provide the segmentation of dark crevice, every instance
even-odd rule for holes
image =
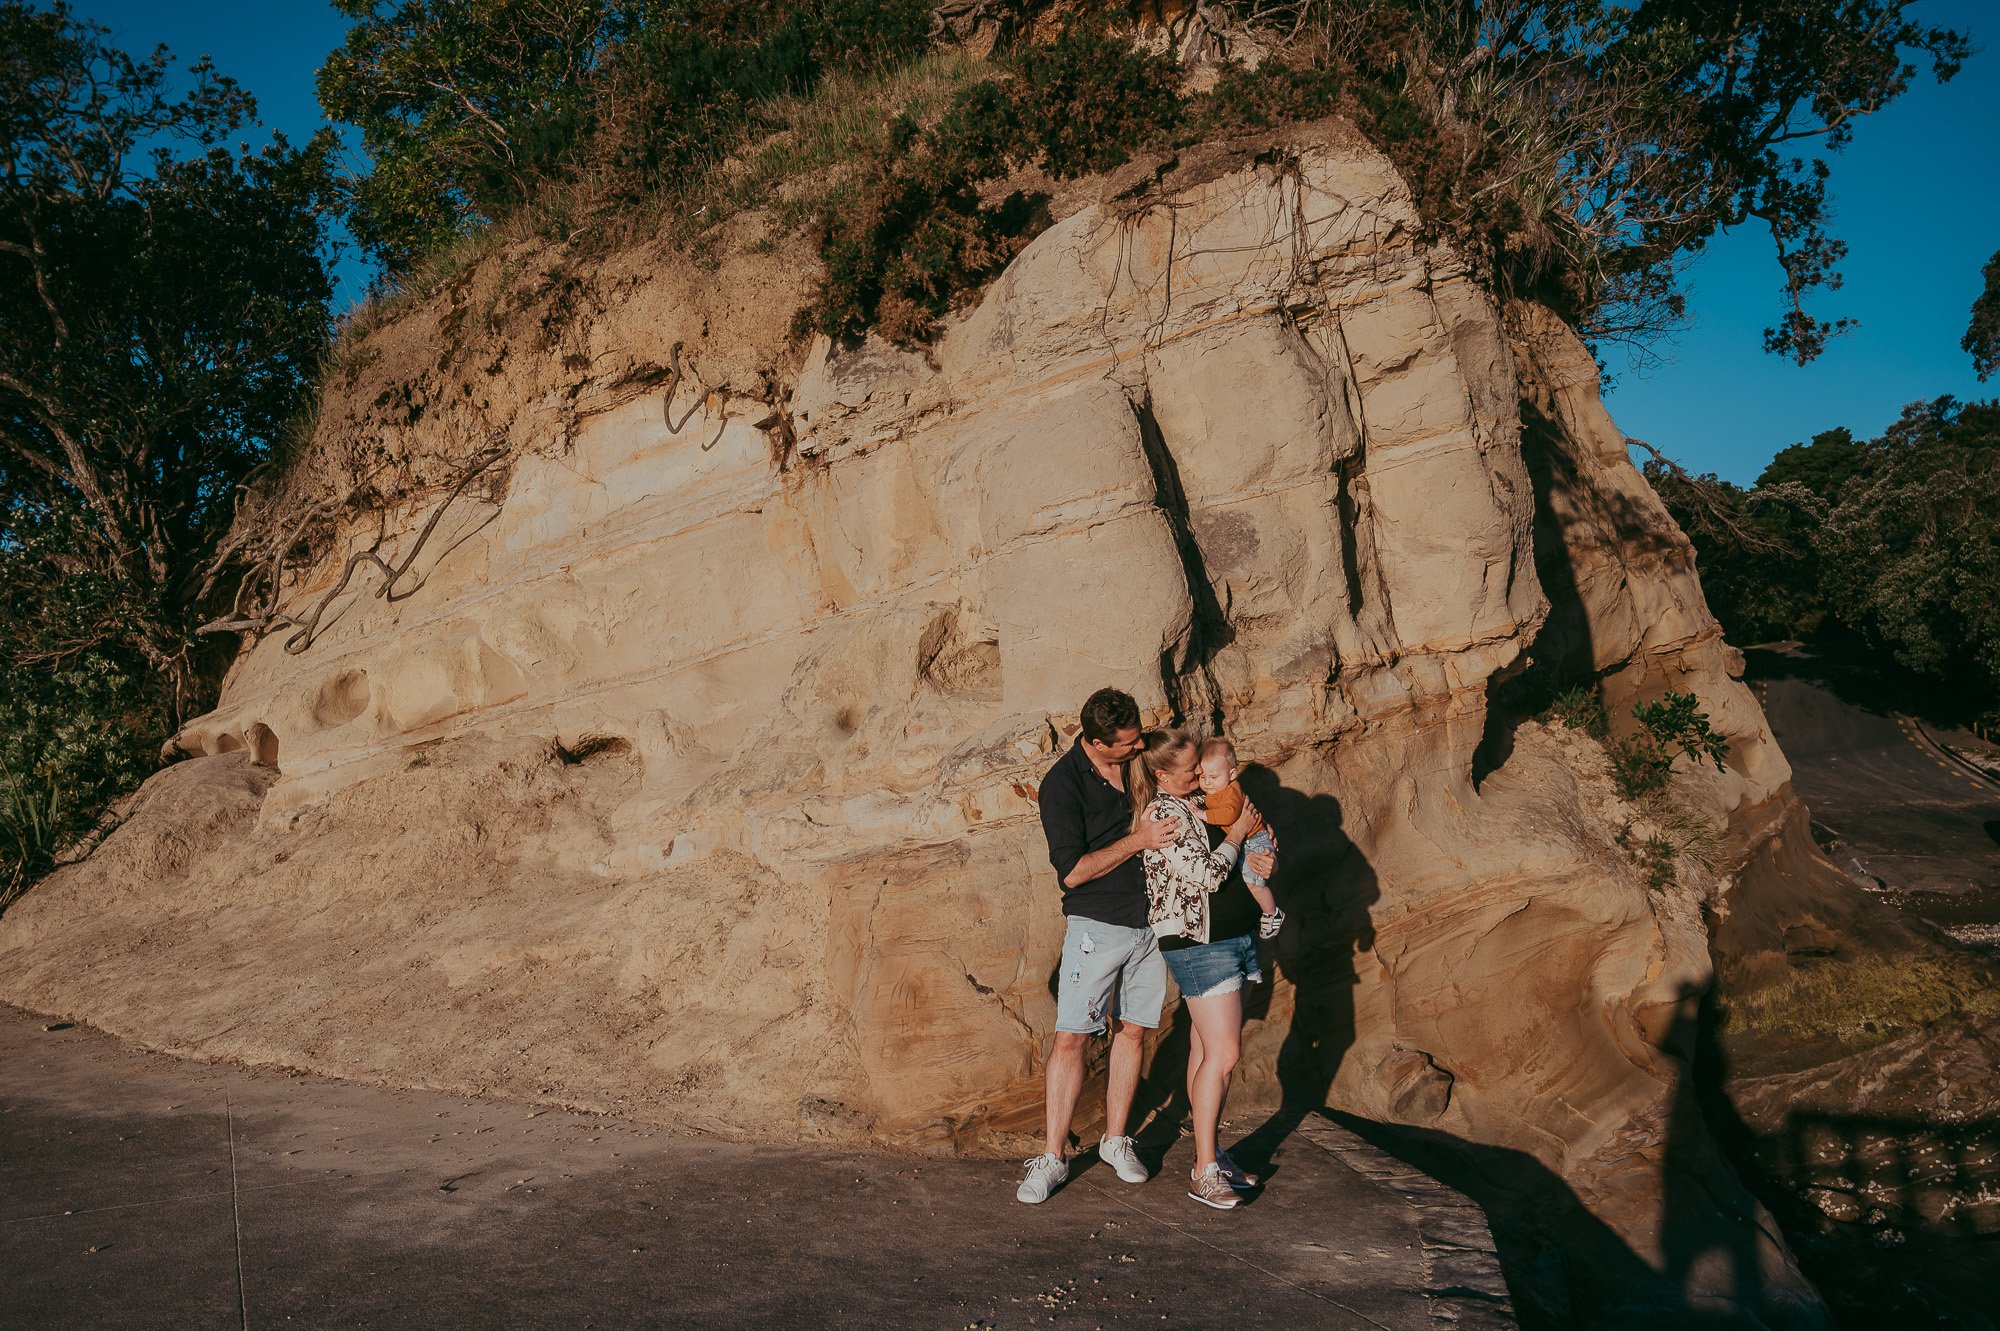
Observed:
[[[1564,535],[1564,519],[1553,504],[1558,497],[1573,500],[1582,484],[1574,461],[1563,448],[1560,428],[1525,398],[1519,404],[1522,422],[1521,455],[1529,475],[1534,502],[1533,553],[1537,577],[1548,606],[1546,618],[1513,667],[1497,672],[1488,682],[1484,735],[1473,757],[1472,778],[1476,788],[1512,756],[1515,731],[1524,720],[1543,711],[1566,688],[1596,679],[1591,628],[1570,549]]]
[[[1178,662],[1171,646],[1162,649],[1160,660],[1161,681],[1178,726],[1197,714],[1205,718],[1213,733],[1222,734],[1225,716],[1222,692],[1211,665],[1219,652],[1234,641],[1235,634],[1206,569],[1202,552],[1193,532],[1188,502],[1175,462],[1156,419],[1148,398],[1130,403],[1155,484],[1155,502],[1167,520],[1174,537],[1193,609],[1189,632]]]
[[[552,741],[552,755],[557,762],[566,766],[579,765],[597,759],[624,755],[631,752],[631,742],[621,737],[606,735],[586,735],[573,746],[566,745],[559,739]]]
[[[1354,490],[1363,468],[1363,453],[1358,450],[1336,463],[1335,470],[1341,560],[1345,581],[1348,615],[1358,622],[1362,607],[1363,595],[1359,556],[1360,502]]]

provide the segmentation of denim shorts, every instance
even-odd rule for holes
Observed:
[[[1168,951],[1162,953],[1184,998],[1202,998],[1239,991],[1247,983],[1261,983],[1254,935],[1245,935]]]
[[[1151,927],[1131,928],[1070,916],[1063,945],[1058,983],[1056,1031],[1092,1035],[1107,1031],[1109,1016],[1147,1028],[1158,1027],[1165,1000],[1166,970]]]

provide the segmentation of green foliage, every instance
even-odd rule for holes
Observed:
[[[847,0],[788,6],[740,2],[705,6],[630,5],[630,33],[615,47],[596,94],[599,132],[588,152],[612,193],[628,199],[681,182],[693,169],[714,163],[735,147],[747,131],[766,126],[760,114],[776,99],[805,93],[830,73],[873,72],[908,60],[925,49],[929,12],[913,0],[874,4]]]
[[[1130,44],[1077,25],[1046,46],[1029,48],[1017,61],[1022,86],[1017,105],[1021,129],[1041,166],[1058,180],[1108,170],[1128,161],[1134,151],[1167,143],[1187,116],[1186,102],[1178,92],[1178,70],[1170,59],[1133,50]]]
[[[17,882],[45,867],[51,844],[88,826],[107,797],[146,772],[163,735],[213,687],[219,651],[194,633],[232,568],[226,539],[238,486],[311,400],[313,376],[328,341],[330,285],[320,258],[332,189],[329,135],[296,150],[280,138],[260,152],[218,146],[255,117],[252,100],[202,61],[187,68],[181,92],[170,89],[171,59],[163,50],[139,60],[106,44],[104,29],[75,19],[63,4],[42,10],[0,2],[0,608],[0,757],[7,769],[0,882]]]
[[[1003,170],[1010,155],[1021,149],[1020,122],[1014,104],[1001,84],[984,80],[960,92],[938,125],[925,131],[906,115],[892,125],[888,147],[871,161],[855,189],[823,210],[818,223],[820,247],[825,266],[819,301],[810,316],[818,330],[840,338],[873,327],[895,342],[923,341],[956,296],[1000,269],[1027,239],[1037,221],[1037,201],[1017,193],[992,206],[982,201],[977,182]]]
[[[1807,312],[1816,289],[1836,286],[1844,245],[1827,230],[1828,153],[1846,143],[1857,119],[1902,95],[1923,58],[1939,81],[1953,77],[1969,50],[1963,35],[1909,19],[1914,0],[1802,0],[1718,9],[1706,0],[1653,0],[1635,7],[1585,0],[1442,6],[1430,0],[1235,0],[1192,17],[1244,24],[1270,53],[1255,69],[1225,68],[1210,93],[1188,94],[1171,60],[1141,52],[1086,6],[1049,42],[1030,37],[994,63],[1019,143],[994,156],[1062,178],[1113,168],[1139,152],[1344,112],[1385,148],[1413,187],[1429,225],[1483,265],[1502,293],[1543,299],[1594,337],[1644,339],[1682,318],[1679,268],[1721,230],[1755,223],[1770,230],[1783,274],[1781,317],[1766,336],[1770,348],[1805,361],[1845,325]],[[397,276],[456,237],[532,204],[566,234],[596,206],[630,204],[665,191],[692,197],[701,178],[776,126],[774,104],[810,93],[834,73],[879,72],[916,58],[926,42],[933,5],[905,0],[335,0],[358,23],[319,75],[328,114],[359,125],[376,166],[354,189],[354,230]],[[940,292],[972,281],[944,274],[952,253],[982,263],[995,240],[964,194],[995,179],[939,161],[872,166],[861,188],[867,219],[828,228],[831,300],[809,323],[851,330],[883,308],[907,331],[935,321]],[[928,237],[926,253],[900,275],[875,271],[867,231]],[[550,187],[574,185],[590,202],[549,202]],[[922,153],[937,147],[920,133],[902,141]]]
[[[1674,843],[1662,834],[1654,833],[1641,842],[1636,839],[1634,823],[1628,818],[1614,837],[1614,842],[1640,872],[1642,882],[1652,891],[1663,892],[1674,883],[1677,871],[1676,862],[1679,853]]]
[[[58,850],[89,830],[107,803],[134,786],[153,770],[158,744],[159,697],[157,683],[137,662],[120,661],[108,650],[90,648],[56,670],[25,674],[10,672],[0,681],[0,909],[52,866]]]
[[[338,12],[354,21],[341,48],[329,55],[317,77],[318,98],[330,119],[356,124],[374,167],[355,185],[349,223],[363,245],[396,272],[476,222],[522,202],[540,176],[563,170],[589,112],[584,80],[614,36],[614,9],[599,0],[458,0],[332,0]]]
[[[401,274],[456,237],[515,211],[555,185],[588,173],[612,200],[629,201],[679,182],[734,150],[770,102],[808,90],[829,73],[878,70],[915,56],[925,47],[931,16],[918,0],[469,0],[334,0],[355,21],[343,46],[328,57],[317,78],[321,104],[330,118],[355,124],[376,167],[355,188],[351,219],[357,237],[392,273]]]
[[[1805,484],[1790,482],[1749,491],[1711,475],[1689,476],[1651,460],[1642,470],[1693,545],[1706,601],[1733,641],[1745,644],[1811,636],[1826,617],[1817,574],[1809,555],[1811,534],[1827,507]],[[1792,461],[1785,465],[1813,468],[1816,463]]]
[[[1705,592],[1728,637],[1741,643],[1853,633],[1880,658],[1932,685],[1935,696],[1960,699],[1971,719],[2000,716],[2000,612],[1991,589],[2000,585],[2000,403],[1962,404],[1943,398],[1911,405],[1881,438],[1857,443],[1846,430],[1830,431],[1780,452],[1749,492],[1708,478],[1685,478],[1652,463],[1646,474],[1694,544]]]
[[[214,147],[255,112],[247,96],[197,62],[188,93],[171,96],[165,52],[138,61],[104,44],[102,29],[71,20],[63,7],[43,12],[0,3],[0,103],[0,350],[0,544],[15,549],[52,530],[63,534],[60,562],[24,571],[28,590],[11,589],[18,618],[0,634],[0,659],[29,669],[49,658],[23,646],[27,621],[64,618],[75,588],[102,582],[119,590],[103,631],[168,675],[171,689],[190,694],[201,671],[186,643],[218,571],[212,559],[233,513],[234,485],[259,461],[311,396],[313,374],[328,342],[330,285],[321,260],[325,207],[331,202],[330,138],[295,151],[280,138],[262,153]],[[194,154],[175,158],[163,144],[192,143]]]
[[[1809,443],[1791,445],[1779,451],[1760,475],[1756,483],[1757,490],[1771,492],[1782,486],[1797,485],[1828,505],[1837,501],[1845,482],[1867,469],[1868,446],[1854,440],[1850,431],[1842,426],[1813,436]]]
[[[998,271],[1045,222],[1040,197],[1018,191],[989,202],[980,187],[1018,167],[1035,167],[1057,179],[1111,169],[1140,151],[1170,147],[1180,131],[1225,132],[1326,112],[1336,87],[1329,77],[1272,63],[1256,73],[1232,66],[1211,94],[1189,100],[1179,93],[1173,65],[1083,26],[1006,63],[1007,77],[980,80],[960,90],[930,129],[905,116],[895,124],[854,187],[831,198],[819,214],[819,239],[826,272],[808,326],[832,336],[850,337],[872,328],[898,343],[925,341],[950,305]]]
[[[1944,398],[1911,406],[1871,449],[1868,471],[1848,481],[1815,537],[1823,588],[1844,622],[1907,670],[1973,693],[1989,711],[2000,708],[2000,585],[2000,402],[1966,405]]]
[[[59,847],[86,831],[107,802],[137,784],[153,768],[162,733],[172,725],[168,681],[122,638],[123,625],[149,609],[131,585],[94,568],[75,552],[83,539],[75,514],[49,512],[15,502],[0,541],[0,659],[0,905],[49,868]]]
[[[1269,61],[1252,70],[1236,62],[1226,66],[1210,94],[1192,101],[1191,128],[1199,135],[1231,134],[1264,129],[1324,117],[1340,109],[1341,80],[1338,72],[1319,68],[1291,66],[1280,61]]]
[[[1962,348],[1972,356],[1976,373],[1983,382],[2000,368],[2000,251],[1996,253],[1982,268],[1983,288],[1972,307],[1969,325],[1961,343]]]
[[[1615,779],[1626,797],[1636,799],[1665,791],[1671,782],[1675,761],[1683,755],[1698,766],[1706,758],[1722,770],[1727,753],[1727,739],[1715,732],[1695,695],[1669,692],[1653,703],[1636,705],[1632,714],[1640,728],[1631,735],[1612,738],[1607,745]]]
[[[1609,736],[1609,716],[1598,690],[1593,684],[1574,685],[1557,694],[1539,714],[1541,720],[1562,724],[1569,729],[1580,729],[1594,739],[1603,740]]]
[[[1705,759],[1713,762],[1719,771],[1724,769],[1727,752],[1727,741],[1713,729],[1706,714],[1700,710],[1698,699],[1692,694],[1668,692],[1655,702],[1635,706],[1633,713],[1650,745],[1664,754],[1676,750],[1697,765]]]

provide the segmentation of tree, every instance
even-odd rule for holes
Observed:
[[[1859,443],[1843,428],[1781,451],[1749,492],[1711,478],[1689,478],[1659,463],[1647,463],[1647,476],[1694,544],[1705,593],[1728,638],[1743,644],[1784,637],[1810,638],[1835,627],[1854,635],[1886,665],[1923,681],[1931,695],[1972,716],[2000,717],[2000,607],[1991,590],[2000,584],[2000,402],[1963,404],[1948,397],[1910,405],[1883,437]]]
[[[333,0],[336,10],[355,21],[341,49],[330,54],[317,76],[318,99],[330,119],[357,124],[374,167],[354,188],[350,221],[357,238],[395,272],[471,225],[490,220],[527,197],[537,180],[560,169],[588,111],[584,81],[617,33],[618,8],[601,0]]]
[[[1828,597],[1848,625],[1906,669],[1968,693],[1981,713],[2000,711],[2000,601],[1992,594],[2000,584],[2000,402],[1964,404],[1945,397],[1909,406],[1882,438],[1871,443],[1868,471],[1846,485],[1816,544]]]
[[[1809,493],[1748,491],[1711,475],[1688,476],[1659,461],[1647,461],[1643,472],[1693,545],[1703,590],[1710,608],[1733,642],[1752,643],[1812,636],[1825,614],[1810,542],[1825,508],[1812,502]]]
[[[50,763],[58,729],[101,724],[144,739],[147,749],[206,694],[215,665],[193,635],[202,610],[229,572],[223,544],[238,484],[310,402],[315,372],[330,333],[323,225],[331,205],[330,134],[296,150],[279,137],[261,151],[219,145],[255,119],[252,98],[202,60],[185,67],[182,92],[169,89],[173,60],[164,47],[138,59],[107,44],[105,30],[57,4],[45,10],[0,1],[0,568],[7,613],[0,630],[0,704],[10,782],[67,782]],[[69,784],[70,813],[83,816],[91,802]]]
[[[1961,345],[1973,358],[1976,373],[1983,382],[2000,368],[2000,252],[1996,252],[1983,268],[1984,289],[1972,306],[1970,323]]]
[[[1844,483],[1867,469],[1869,446],[1854,440],[1851,431],[1843,426],[1816,434],[1808,443],[1791,445],[1779,451],[1760,475],[1756,483],[1756,490],[1768,492],[1782,485],[1799,485],[1827,504],[1837,502]]]
[[[318,75],[318,97],[329,118],[358,125],[375,168],[355,185],[351,224],[360,241],[394,273],[404,273],[425,253],[517,209],[546,185],[594,168],[613,178],[617,194],[655,187],[706,156],[720,156],[758,102],[804,89],[827,68],[863,68],[922,49],[929,31],[930,9],[920,0],[333,0],[338,11],[356,20],[343,46],[329,56]]]
[[[1767,349],[1805,362],[1848,323],[1814,317],[1805,304],[1816,288],[1836,288],[1844,244],[1827,231],[1828,155],[1847,144],[1858,119],[1902,95],[1923,56],[1940,82],[1953,77],[1970,51],[1964,35],[1910,19],[1915,0],[1647,0],[1629,7],[1595,0],[1374,0],[1234,0],[1238,16],[1294,47],[1317,47],[1316,59],[1349,69],[1374,86],[1381,105],[1412,104],[1427,123],[1380,136],[1424,197],[1427,212],[1489,255],[1503,286],[1548,299],[1592,335],[1644,338],[1681,313],[1677,271],[1719,231],[1753,223],[1768,229],[1783,278],[1781,318],[1766,334]]]

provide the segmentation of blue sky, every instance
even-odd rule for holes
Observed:
[[[1613,382],[1607,404],[1626,435],[1645,440],[1690,468],[1748,484],[1778,449],[1839,425],[1864,438],[1878,434],[1908,402],[1950,393],[1963,399],[2000,397],[2000,377],[1980,385],[1959,343],[1982,285],[1981,267],[2000,247],[2000,7],[1989,0],[1927,0],[1911,10],[1918,19],[1970,31],[1981,50],[1952,82],[1941,87],[1925,74],[1901,100],[1860,122],[1851,146],[1831,158],[1835,234],[1849,243],[1842,290],[1820,293],[1810,307],[1821,317],[1849,316],[1861,323],[1805,368],[1762,352],[1762,333],[1780,314],[1780,275],[1767,231],[1747,227],[1711,243],[1688,274],[1694,325],[1658,351],[1665,364],[1636,368],[1614,347],[1604,355]]]
[[[1750,227],[1715,240],[1688,273],[1694,324],[1654,352],[1665,360],[1636,367],[1619,348],[1607,348],[1611,410],[1626,434],[1646,440],[1691,468],[1748,483],[1778,449],[1838,425],[1864,436],[1876,434],[1909,402],[1948,393],[1964,398],[2000,396],[2000,379],[1981,386],[1958,342],[1981,284],[1980,267],[2000,246],[2000,7],[1987,0],[1921,0],[1912,13],[1922,20],[1970,30],[1984,50],[1942,89],[1923,77],[1901,101],[1861,122],[1851,146],[1833,159],[1834,231],[1850,244],[1843,290],[1819,295],[1816,314],[1857,318],[1862,325],[1805,368],[1762,352],[1762,330],[1778,318],[1780,277],[1767,235]],[[257,96],[265,123],[302,138],[322,123],[313,91],[313,72],[344,34],[346,21],[319,0],[72,0],[75,11],[108,26],[129,50],[165,42],[183,59],[205,54]],[[343,301],[358,300],[368,275],[352,257],[341,267]]]

